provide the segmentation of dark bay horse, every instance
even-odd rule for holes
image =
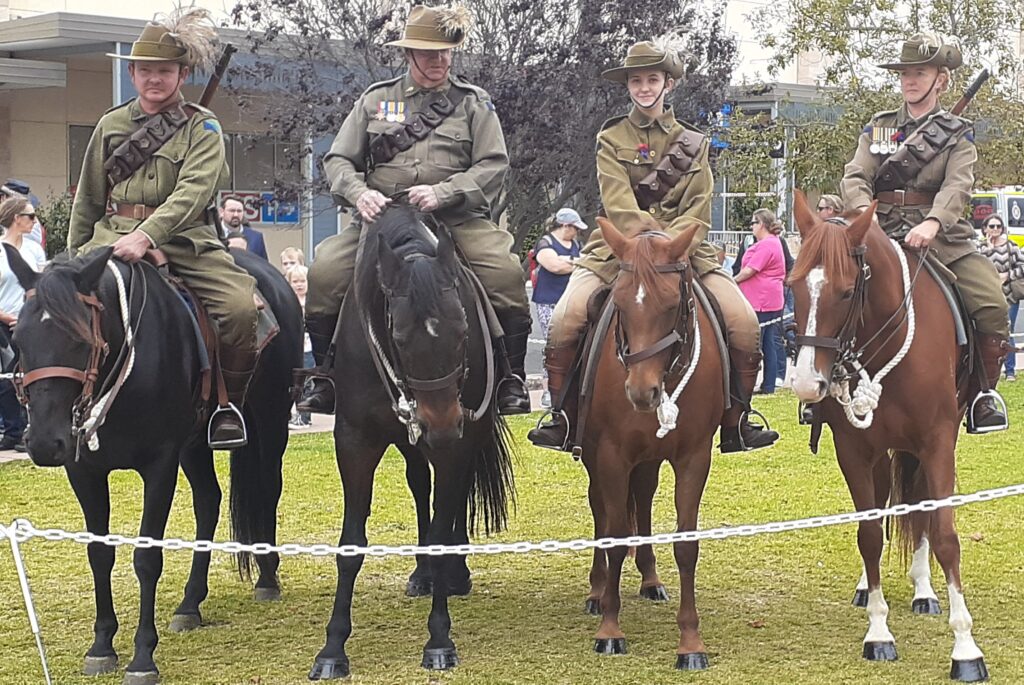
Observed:
[[[677,530],[696,530],[699,503],[709,474],[713,438],[725,409],[722,361],[708,312],[697,303],[687,252],[699,227],[692,226],[673,238],[648,231],[628,238],[607,220],[598,218],[602,234],[621,265],[611,293],[617,311],[616,335],[607,335],[600,349],[592,400],[583,437],[582,459],[590,477],[589,496],[597,537],[650,534],[652,504],[661,463],[668,460],[674,471]],[[595,651],[606,654],[625,653],[626,641],[619,623],[621,570],[628,548],[595,550],[588,607],[598,606],[604,615],[596,634]],[[698,555],[698,542],[676,543],[673,550],[680,575],[681,596],[677,620],[680,633],[676,667],[684,671],[708,668],[706,649],[700,634],[695,595],[695,574]],[[637,564],[644,576],[640,594],[651,599],[667,598],[655,572],[654,553],[648,545],[637,550]],[[660,422],[655,413],[662,412],[684,377],[687,381],[676,401],[679,427],[657,438]]]
[[[140,535],[162,539],[176,487],[179,463],[192,488],[197,540],[213,540],[222,503],[200,399],[200,355],[194,324],[181,298],[148,263],[130,267],[110,259],[113,250],[106,248],[67,262],[52,265],[37,275],[9,248],[8,259],[23,288],[34,292],[21,311],[13,340],[19,348],[31,423],[26,442],[31,458],[39,466],[63,466],[82,508],[88,531],[101,535],[109,533],[110,497],[108,478],[111,471],[123,469],[138,471],[145,485]],[[302,331],[300,304],[280,274],[264,260],[242,251],[234,251],[235,260],[256,278],[261,291],[278,318],[280,331],[265,349],[242,411],[249,430],[248,446],[232,450],[230,504],[234,540],[276,543],[276,513],[281,490],[281,464],[288,437],[291,369],[301,361]],[[162,549],[134,549],[134,567],[142,590],[134,656],[127,668],[125,685],[147,685],[159,681],[154,655],[158,640],[155,624],[155,594],[163,563]],[[119,627],[110,587],[115,549],[96,542],[87,546],[97,603],[94,642],[85,656],[84,673],[92,675],[115,671],[119,661],[112,642]],[[95,436],[99,445],[78,447],[72,424],[81,424],[82,378],[97,367],[96,396],[126,368],[131,368]],[[171,631],[189,630],[201,625],[200,604],[207,597],[210,553],[195,553],[184,596],[171,622]],[[257,557],[256,599],[273,599],[279,596],[277,554]],[[48,368],[57,373],[30,383],[28,374]],[[133,364],[126,343],[126,324],[135,336]],[[253,560],[242,556],[239,569],[247,576]],[[124,286],[123,313],[115,268]]]
[[[955,454],[959,426],[966,409],[966,381],[951,308],[935,281],[920,265],[920,256],[893,244],[874,220],[874,204],[862,213],[852,212],[834,224],[817,219],[798,190],[793,213],[804,242],[791,276],[800,349],[793,384],[794,393],[805,403],[820,403],[820,412],[832,431],[836,454],[857,510],[885,507],[888,501],[913,503],[926,499],[940,499],[953,495],[956,481]],[[965,603],[960,576],[960,547],[952,509],[946,508],[895,519],[903,554],[914,553],[910,573],[915,585],[914,612],[939,613],[939,607],[930,583],[929,548],[942,568],[949,591],[949,622],[954,634],[951,677],[965,681],[985,680],[987,673],[982,653],[971,636],[972,620]],[[888,607],[882,592],[880,574],[883,530],[882,521],[860,522],[857,541],[864,564],[868,628],[862,654],[869,660],[896,660],[895,639],[887,626]]]
[[[391,206],[375,222],[366,225],[353,283],[342,306],[334,378],[339,398],[335,430],[336,455],[344,492],[344,514],[340,545],[367,545],[366,524],[370,511],[375,471],[388,445],[395,444],[407,461],[407,477],[416,501],[420,544],[458,544],[468,541],[467,530],[480,521],[487,533],[503,529],[514,493],[507,429],[494,404],[495,369],[483,311],[472,283],[457,261],[453,237],[441,226],[436,239],[409,206]],[[422,666],[443,671],[458,664],[457,650],[451,638],[447,596],[469,592],[469,575],[464,556],[434,556],[418,560],[407,594],[433,593]],[[352,630],[351,611],[355,580],[364,560],[362,556],[338,556],[338,586],[325,646],[318,654],[309,676],[313,680],[346,677],[350,671],[345,647]],[[433,514],[430,505],[430,469],[433,473]]]

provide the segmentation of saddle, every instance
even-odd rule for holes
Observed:
[[[215,381],[218,406],[227,407],[228,399],[220,364],[219,342],[213,322],[201,300],[171,269],[166,255],[160,249],[151,249],[146,252],[144,260],[152,265],[179,297],[190,316],[200,359],[201,381],[199,398],[205,408],[211,398]],[[257,288],[253,298],[258,312],[257,335],[257,353],[261,353],[280,331],[276,317]]]

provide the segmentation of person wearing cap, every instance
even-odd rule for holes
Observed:
[[[597,136],[597,173],[604,210],[609,220],[628,236],[651,229],[675,235],[688,225],[699,224],[701,241],[694,241],[689,260],[705,288],[717,299],[727,326],[735,400],[723,416],[720,449],[727,453],[765,447],[775,443],[779,434],[750,425],[746,418],[761,359],[760,336],[756,315],[734,282],[720,267],[716,250],[705,238],[710,227],[713,180],[709,159],[709,139],[697,129],[678,120],[665,98],[683,76],[684,66],[672,38],[637,43],[629,49],[622,65],[602,72],[605,79],[625,85],[633,105],[627,114],[607,120]],[[587,306],[593,292],[615,280],[619,265],[601,235],[593,235],[589,241],[556,309],[544,357],[553,398],[561,395],[587,319]],[[530,431],[529,437],[537,446],[569,450],[569,423],[574,421],[576,398],[565,393],[564,403],[556,403],[551,421]],[[678,180],[659,198],[642,197],[640,182],[649,176],[665,155],[667,149],[678,141],[681,159],[674,163]]]
[[[498,386],[498,407],[501,414],[528,413],[531,403],[524,382],[524,358],[532,322],[520,261],[512,252],[513,236],[493,223],[493,215],[509,163],[500,122],[487,92],[451,74],[452,51],[464,42],[472,20],[465,7],[412,7],[402,38],[386,44],[403,49],[409,69],[399,77],[371,85],[354,103],[323,162],[336,203],[355,210],[353,221],[339,234],[321,242],[308,275],[306,322],[318,367],[314,375],[313,390],[297,404],[298,410],[332,414],[335,407],[334,391],[328,376],[334,361],[331,347],[343,298],[351,283],[363,223],[375,221],[384,209],[399,196],[450,229],[453,239],[486,289],[505,335],[497,344],[507,360],[506,374]],[[439,108],[449,113],[432,122],[418,115]]]
[[[567,285],[575,264],[580,256],[581,246],[577,238],[580,231],[587,229],[587,225],[576,211],[570,208],[563,208],[558,210],[551,221],[549,231],[537,241],[534,252],[537,263],[537,283],[533,290],[532,299],[536,306],[542,337],[547,338],[553,312]]]
[[[175,272],[202,301],[218,329],[221,368],[231,406],[217,409],[210,418],[210,446],[219,450],[245,445],[246,433],[240,408],[258,356],[256,335],[258,314],[254,300],[255,280],[234,262],[208,218],[217,193],[229,180],[221,127],[213,112],[183,99],[181,88],[193,68],[209,68],[215,56],[215,29],[205,9],[179,10],[160,22],[147,24],[128,55],[107,55],[129,61],[128,71],[138,96],[102,115],[88,143],[70,218],[68,247],[74,256],[112,244],[115,258],[136,263],[151,248],[161,249]],[[104,164],[118,159],[114,152],[129,136],[157,117],[184,122],[142,165],[125,177],[115,180]]]
[[[898,73],[904,102],[899,109],[876,113],[860,135],[854,158],[846,165],[840,189],[846,208],[863,210],[877,199],[876,219],[887,234],[914,249],[928,248],[933,256],[956,275],[956,285],[977,332],[976,342],[980,360],[969,391],[973,399],[967,432],[978,433],[1007,428],[1007,417],[994,392],[1002,364],[1009,350],[1008,308],[995,267],[975,248],[973,227],[964,217],[964,208],[971,196],[977,155],[971,122],[944,110],[938,98],[949,88],[951,72],[963,63],[959,48],[931,34],[916,34],[904,41],[899,60],[878,66]],[[902,143],[919,131],[920,138],[911,141],[915,154]]]

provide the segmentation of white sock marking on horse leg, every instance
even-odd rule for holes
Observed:
[[[887,626],[888,606],[884,598],[881,586],[869,591],[866,611],[869,619],[869,628],[864,639],[864,643],[877,642],[895,643],[895,639]]]
[[[865,590],[865,592],[868,588],[868,581],[867,576],[866,569],[862,569],[862,573],[859,581],[856,586],[856,591]]]
[[[961,590],[956,589],[951,583],[948,587],[949,595],[949,623],[954,635],[954,645],[952,657],[956,661],[967,661],[982,658],[983,654],[975,642],[971,633],[973,622],[972,618],[966,606],[964,596]]]
[[[638,306],[642,306],[646,295],[645,290],[641,283],[637,290],[635,301]]]
[[[914,600],[923,599],[938,599],[931,585],[930,550],[930,545],[926,536],[924,536],[914,553],[912,563],[908,574],[914,584],[915,593]]]
[[[820,375],[814,367],[816,350],[813,346],[804,345],[800,348],[791,383],[793,390],[800,396],[807,399],[816,394]],[[817,312],[822,289],[827,280],[825,276],[823,267],[819,266],[811,270],[808,274],[805,282],[809,292],[810,300],[807,324],[805,332],[805,336],[813,336],[817,335],[816,326]]]

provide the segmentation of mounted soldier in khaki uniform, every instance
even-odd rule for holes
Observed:
[[[179,11],[164,23],[148,23],[128,55],[107,55],[129,61],[129,73],[139,96],[103,114],[88,144],[73,205],[67,245],[73,255],[112,245],[114,256],[130,264],[143,258],[148,250],[159,249],[166,255],[172,271],[199,297],[217,327],[222,372],[230,404],[215,411],[210,420],[210,446],[219,450],[245,445],[245,426],[239,410],[256,364],[258,312],[254,298],[255,280],[235,263],[223,244],[210,218],[217,191],[228,183],[229,174],[220,124],[213,112],[184,100],[180,89],[194,67],[208,69],[214,61],[216,32],[206,10]]]
[[[709,140],[698,130],[675,119],[672,107],[664,105],[664,98],[683,75],[683,65],[675,49],[644,41],[630,47],[623,65],[603,72],[604,78],[627,86],[633,105],[628,114],[608,120],[597,136],[597,171],[604,211],[611,222],[628,237],[648,228],[674,236],[693,223],[701,225],[699,236],[704,239],[710,226],[710,204],[713,182],[709,159]],[[719,302],[727,331],[734,400],[722,420],[721,451],[732,452],[769,446],[777,440],[779,434],[748,424],[746,415],[761,359],[759,328],[756,315],[730,276],[720,269],[715,248],[703,239],[694,241],[689,259],[703,286]],[[553,408],[553,421],[531,431],[530,438],[537,446],[559,449],[570,449],[568,432],[577,410],[575,392],[563,392],[587,318],[588,303],[593,293],[614,281],[619,266],[607,243],[596,234],[589,241],[554,312],[545,357],[552,397],[560,398]]]
[[[853,159],[847,164],[840,188],[847,210],[864,209],[877,198],[877,219],[886,233],[914,248],[927,248],[956,278],[956,283],[978,335],[976,340],[981,362],[972,387],[976,394],[968,421],[968,433],[987,432],[1007,427],[1007,417],[995,390],[1001,364],[1010,350],[1008,308],[997,272],[989,261],[977,251],[973,227],[964,217],[964,210],[972,192],[977,155],[971,122],[942,109],[938,97],[948,89],[952,70],[962,65],[961,50],[933,35],[917,34],[904,41],[899,61],[878,66],[899,72],[904,104],[897,110],[877,113],[861,134]]]
[[[332,344],[343,299],[351,284],[363,222],[373,222],[389,203],[401,197],[449,228],[458,248],[485,287],[505,335],[497,343],[506,361],[504,378],[498,385],[498,410],[503,414],[529,413],[530,404],[523,367],[531,319],[522,270],[518,258],[512,254],[513,236],[495,224],[493,215],[509,163],[499,119],[488,93],[450,74],[452,50],[462,44],[472,21],[464,7],[433,8],[413,6],[402,39],[387,44],[404,49],[409,68],[401,77],[371,85],[356,102],[344,122],[324,162],[336,203],[357,210],[349,227],[320,244],[310,271],[305,321],[318,367],[313,392],[297,404],[299,410],[333,414],[336,398],[327,374],[334,362]]]

